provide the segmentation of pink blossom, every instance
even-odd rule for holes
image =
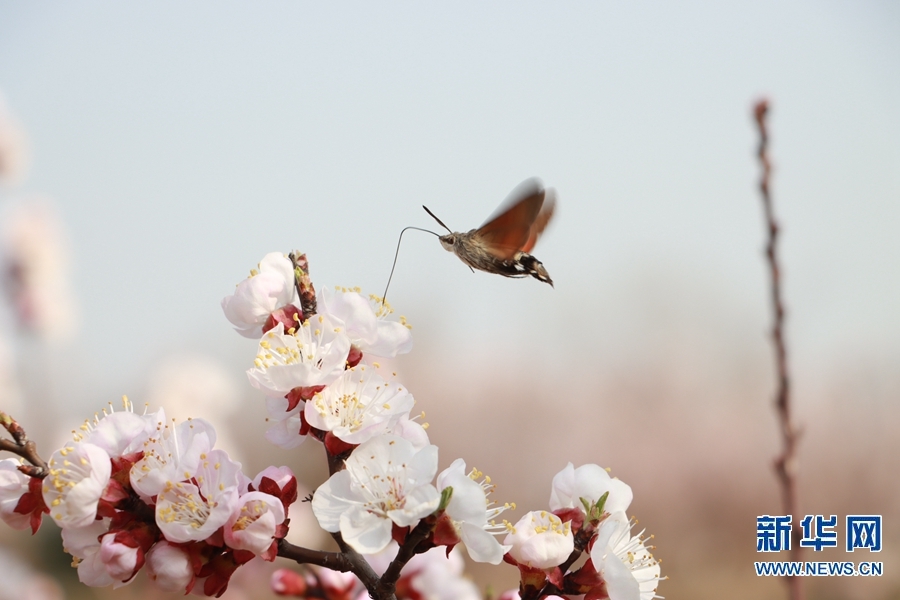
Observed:
[[[275,554],[265,555],[274,542],[278,527],[285,521],[285,511],[281,501],[277,497],[261,492],[250,492],[240,497],[237,509],[233,512],[224,527],[224,536],[225,542],[229,547],[240,550],[246,550],[269,560],[274,560]]]
[[[103,536],[100,542],[99,557],[111,578],[121,582],[129,581],[143,564],[143,553],[134,541],[126,534],[109,533]]]

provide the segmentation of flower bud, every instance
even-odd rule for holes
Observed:
[[[308,584],[302,575],[288,569],[279,569],[272,573],[270,584],[273,591],[280,596],[294,596],[303,597],[306,593],[308,588]]]
[[[143,554],[136,542],[127,533],[121,532],[119,533],[109,533],[101,538],[99,557],[111,578],[118,581],[128,581],[143,564]]]
[[[238,508],[234,511],[224,527],[224,536],[225,542],[229,547],[240,550],[246,550],[258,555],[264,555],[272,545],[277,528],[285,519],[284,508],[279,498],[260,492],[250,492],[240,497]],[[274,554],[271,558],[264,556],[267,560],[274,560]]]
[[[159,589],[168,592],[183,592],[194,578],[188,555],[180,548],[161,540],[153,546],[146,555],[146,564],[148,577],[152,580]]]

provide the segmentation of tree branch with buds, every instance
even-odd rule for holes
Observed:
[[[17,455],[29,462],[31,465],[21,465],[18,469],[30,477],[43,478],[49,473],[49,468],[46,462],[38,455],[36,445],[33,441],[29,440],[23,427],[14,419],[4,412],[0,411],[0,423],[12,437],[12,440],[0,438],[0,451],[7,451]]]
[[[780,228],[775,218],[770,189],[771,163],[768,154],[768,133],[766,119],[769,109],[769,102],[763,98],[754,105],[754,117],[759,133],[758,159],[762,170],[759,185],[766,223],[767,237],[766,253],[771,285],[771,303],[773,311],[772,339],[774,348],[777,379],[775,402],[782,442],[782,453],[775,459],[774,466],[781,490],[783,511],[787,515],[798,515],[797,480],[797,449],[800,433],[792,418],[792,408],[790,400],[790,382],[784,330],[785,311],[781,291],[781,280],[782,276],[777,250]],[[800,527],[793,523],[791,531],[791,560],[800,563],[802,551],[800,544],[802,536]],[[791,600],[802,600],[804,596],[803,578],[798,576],[787,576]]]

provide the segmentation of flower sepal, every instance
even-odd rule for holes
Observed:
[[[604,510],[606,502],[609,496],[609,491],[606,491],[594,504],[588,499],[583,497],[579,498],[585,509],[586,520],[590,522],[595,526],[601,521],[604,515]]]
[[[553,514],[560,518],[561,521],[565,523],[569,523],[573,532],[578,532],[583,528],[585,520],[585,513],[576,508],[566,508],[553,511]]]
[[[342,461],[348,457],[358,445],[345,442],[332,432],[324,432],[322,438],[328,455],[334,459]]]
[[[565,578],[565,587],[567,592],[575,594],[588,594],[600,590],[596,589],[602,586],[602,590],[605,595],[605,585],[602,578],[593,565],[592,561],[588,560],[577,570],[568,574]],[[604,598],[607,596],[590,596],[593,598]]]
[[[447,546],[447,555],[456,545],[462,541],[450,517],[445,512],[440,511],[429,539],[434,546]]]
[[[251,551],[227,549],[229,550],[216,554],[202,567],[197,575],[197,583],[202,583],[203,595],[220,597],[226,590],[231,577],[237,568],[253,559],[255,555]]]
[[[508,552],[503,556],[503,561],[518,568],[520,575],[520,595],[525,598],[534,597],[538,597],[538,593],[549,583],[561,589],[563,585],[563,574],[558,566],[547,569],[543,569],[520,563]]]
[[[262,333],[265,333],[276,327],[279,323],[283,325],[284,331],[289,332],[295,331],[300,324],[304,321],[302,310],[298,307],[292,304],[288,304],[277,309],[270,313],[263,324]]]
[[[288,401],[288,404],[285,412],[289,412],[295,409],[301,401],[308,401],[312,399],[316,393],[318,393],[325,389],[326,385],[313,385],[315,386],[296,387],[290,390],[285,397]],[[308,430],[309,427],[304,420],[304,424]]]
[[[44,501],[42,493],[42,480],[38,478],[30,478],[28,484],[28,491],[20,497],[13,512],[24,515],[29,515],[29,525],[34,535],[39,528],[42,522],[42,515],[51,512]]]
[[[261,472],[256,477],[249,485],[249,491],[259,491],[270,495],[280,499],[287,517],[290,505],[294,503],[298,497],[298,486],[296,477],[288,467],[268,467]]]

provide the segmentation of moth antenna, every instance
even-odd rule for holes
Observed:
[[[423,205],[424,210],[431,216],[443,227],[450,233],[453,233],[440,219],[425,206]]]
[[[396,265],[399,253],[399,250],[403,235],[408,229],[412,229],[430,233],[440,238],[440,235],[432,231],[412,226],[408,226],[403,229],[400,234],[389,278],[382,298],[382,305],[386,304],[386,295],[389,288]]]

